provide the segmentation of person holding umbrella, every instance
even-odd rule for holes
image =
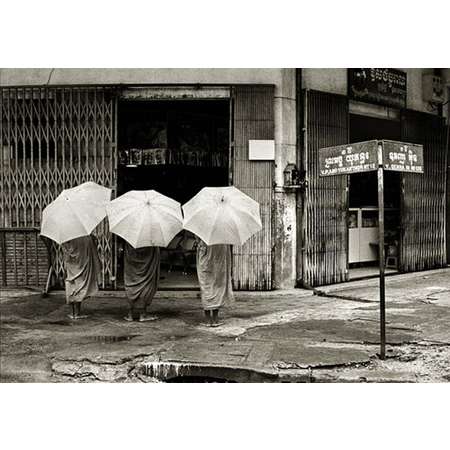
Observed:
[[[124,277],[126,293],[129,305],[128,314],[123,318],[127,321],[133,321],[137,301],[142,300],[143,307],[139,317],[140,322],[156,320],[156,316],[147,314],[147,310],[151,303],[155,294],[157,292],[160,274],[160,247],[150,246],[135,248],[127,242],[125,242],[124,257]]]
[[[108,205],[107,210],[111,231],[125,239],[124,266],[124,273],[125,289],[129,305],[128,314],[123,318],[128,321],[133,321],[137,302],[141,300],[144,305],[139,316],[139,321],[156,320],[156,316],[148,315],[147,311],[157,291],[160,274],[160,247],[166,247],[177,233],[182,230],[182,219],[181,208],[179,203],[153,190],[147,191],[130,191],[114,200]]]
[[[259,208],[259,204],[233,186],[227,187],[205,187],[199,193],[183,206],[184,218],[184,228],[198,235],[197,254],[197,271],[201,294],[202,305],[208,325],[215,327],[221,325],[219,318],[219,311],[222,306],[232,304],[234,300],[232,288],[231,263],[231,245],[242,245],[254,234],[262,229]]]
[[[223,305],[231,306],[234,302],[234,297],[232,288],[231,267],[231,246],[223,244],[207,245],[202,239],[197,239],[197,249],[196,260],[197,272],[201,293],[202,307],[209,326],[216,327],[222,324],[219,320],[219,310]]]
[[[73,239],[62,244],[66,274],[65,284],[66,296],[66,301],[72,308],[72,313],[68,316],[74,320],[86,318],[89,316],[81,314],[81,305],[84,300],[94,296],[98,293],[98,285],[100,281],[101,266],[93,236],[89,235]]]
[[[90,234],[106,215],[106,204],[109,200],[111,195],[111,189],[103,187],[93,182],[87,182],[73,188],[65,190],[49,205],[43,210],[41,229],[41,235],[53,240],[62,246],[66,276],[65,284],[66,292],[66,301],[71,307],[70,319],[75,320],[88,317],[81,314],[81,303],[88,298],[94,296],[98,291],[98,284],[101,267],[96,244]]]

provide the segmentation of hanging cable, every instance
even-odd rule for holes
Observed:
[[[48,86],[49,84],[54,71],[55,71],[55,68],[52,68],[50,71],[48,79],[46,85]]]

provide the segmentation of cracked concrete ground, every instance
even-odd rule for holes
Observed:
[[[67,309],[61,292],[46,298],[32,291],[3,291],[0,304],[1,332],[0,381],[5,382],[84,382],[88,381],[131,382],[222,380],[244,382],[441,382],[450,381],[450,269],[391,277],[387,278],[387,360],[381,361],[377,358],[379,333],[377,280],[349,283],[318,289],[315,296],[311,291],[299,290],[262,293],[238,293],[235,308],[224,311],[224,326],[217,328],[205,328],[199,300],[195,292],[159,292],[151,310],[160,317],[158,321],[129,323],[122,320],[127,305],[123,293],[105,293],[86,302],[84,311],[89,315],[89,319],[73,322],[67,316]]]

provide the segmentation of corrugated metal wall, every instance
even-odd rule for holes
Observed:
[[[348,176],[319,177],[318,149],[336,145],[348,143],[348,100],[346,96],[337,95],[315,91],[305,91],[304,96],[305,111],[304,116],[306,131],[303,154],[303,166],[306,171],[306,179],[308,183],[304,198],[302,233],[303,251],[302,259],[303,263],[303,285],[308,286],[316,286],[346,281],[348,277],[347,263],[348,241],[347,219],[348,199],[347,187],[348,183]]]
[[[446,231],[447,251],[447,264],[450,264],[450,104],[448,105],[449,117],[448,119],[449,123],[447,124],[446,133],[447,157],[447,186],[446,199],[447,197],[446,214],[447,218],[446,223],[446,227],[447,233]]]
[[[445,148],[445,126],[442,118],[429,114],[406,110],[402,114],[402,141],[423,144],[424,148],[424,175],[408,174],[402,174],[401,228],[400,241],[400,270],[405,272],[422,270],[442,267],[446,265],[446,186],[447,152]]]
[[[242,246],[233,246],[233,272],[234,288],[238,290],[270,290],[272,286],[272,215],[273,193],[274,161],[248,161],[248,141],[252,139],[274,139],[274,86],[235,86],[232,91],[233,112],[232,163],[233,184],[252,198],[259,202],[260,206],[263,229]]]
[[[101,88],[54,87],[50,88],[0,88],[0,169],[0,227],[39,227],[42,211],[63,189],[91,180],[108,187],[116,187],[116,98],[110,90]],[[103,266],[102,277],[103,287],[111,286],[115,271],[115,252],[112,238],[107,228],[107,222],[96,230],[99,241],[99,250]],[[62,255],[59,247],[54,244],[52,262],[60,286],[63,279]]]

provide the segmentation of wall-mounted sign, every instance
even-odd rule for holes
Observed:
[[[418,144],[413,144],[393,141],[383,140],[383,165],[385,170],[419,173],[423,173],[423,146]]]
[[[320,176],[345,175],[355,173],[377,170],[378,155],[377,151],[378,145],[378,140],[372,140],[358,143],[319,149],[319,166]]]
[[[406,108],[407,80],[407,76],[405,72],[393,69],[371,68],[353,68],[348,70],[348,92],[349,98],[354,100],[399,108]]]
[[[249,160],[275,160],[275,144],[274,140],[249,140]]]

